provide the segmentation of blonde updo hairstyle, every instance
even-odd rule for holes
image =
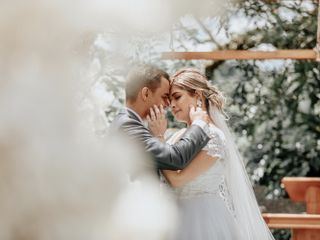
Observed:
[[[209,105],[209,101],[218,109],[222,112],[224,112],[225,98],[222,93],[215,86],[211,85],[207,78],[198,70],[193,68],[183,68],[174,74],[171,79],[171,86],[177,86],[193,95],[197,93],[201,95],[200,97],[205,98],[205,106],[208,111]]]

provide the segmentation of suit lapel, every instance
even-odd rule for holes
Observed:
[[[142,123],[143,125],[143,122],[139,115],[132,110],[128,108],[124,109],[123,109],[129,117],[130,118],[138,121]]]

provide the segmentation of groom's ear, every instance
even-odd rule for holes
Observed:
[[[143,101],[146,101],[150,93],[150,91],[148,87],[143,87],[141,91],[141,96]]]

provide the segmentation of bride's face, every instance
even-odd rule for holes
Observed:
[[[187,91],[180,88],[181,87],[173,86],[170,91],[170,104],[172,111],[173,114],[176,120],[181,122],[190,123],[190,119],[189,115],[190,107],[188,106],[192,105],[196,107],[197,98],[195,94],[194,95]]]

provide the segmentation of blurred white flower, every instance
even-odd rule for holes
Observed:
[[[114,93],[111,91],[107,91],[106,83],[101,81],[96,83],[92,90],[93,92],[93,96],[95,99],[95,101],[98,105],[101,110],[105,109],[109,107],[115,99]]]
[[[159,192],[159,189],[154,188],[153,184],[157,184],[151,179],[146,179],[143,182],[139,181],[132,182],[123,192],[120,196],[117,204],[112,211],[111,223],[108,230],[110,239],[130,239],[134,240],[147,239],[160,239],[158,240],[166,239],[170,236],[173,236],[176,225],[177,218],[177,214],[174,203],[174,199],[170,198],[163,192]]]
[[[108,135],[109,140],[95,136],[94,127],[100,131],[105,129],[103,108],[111,104],[115,97],[112,93],[106,92],[102,83],[96,83],[96,74],[103,70],[99,59],[95,59],[90,69],[90,51],[97,32],[117,22],[117,12],[111,12],[117,7],[116,3],[101,0],[72,2],[68,1],[31,0],[27,2],[21,1],[1,1],[0,6],[0,68],[2,79],[0,83],[0,213],[0,239],[12,240],[21,239],[46,240],[50,239],[71,240],[97,240],[108,239],[108,226],[115,226],[111,218],[111,210],[122,209],[123,222],[130,221],[126,218],[131,214],[130,203],[145,205],[147,211],[139,212],[139,218],[142,219],[141,225],[131,225],[131,239],[141,239],[145,230],[151,240],[168,233],[174,224],[165,218],[173,219],[169,213],[174,213],[174,202],[166,201],[165,192],[162,198],[155,197],[158,190],[158,183],[154,176],[144,166],[144,161],[150,161],[139,147],[130,142]],[[129,184],[129,174],[140,172],[148,176],[148,187],[136,192],[134,186]],[[153,233],[148,229],[140,227],[144,221],[150,221],[152,215],[159,227],[152,227]],[[124,229],[118,228],[113,231],[114,236],[120,236]],[[149,227],[149,222],[144,223]]]

